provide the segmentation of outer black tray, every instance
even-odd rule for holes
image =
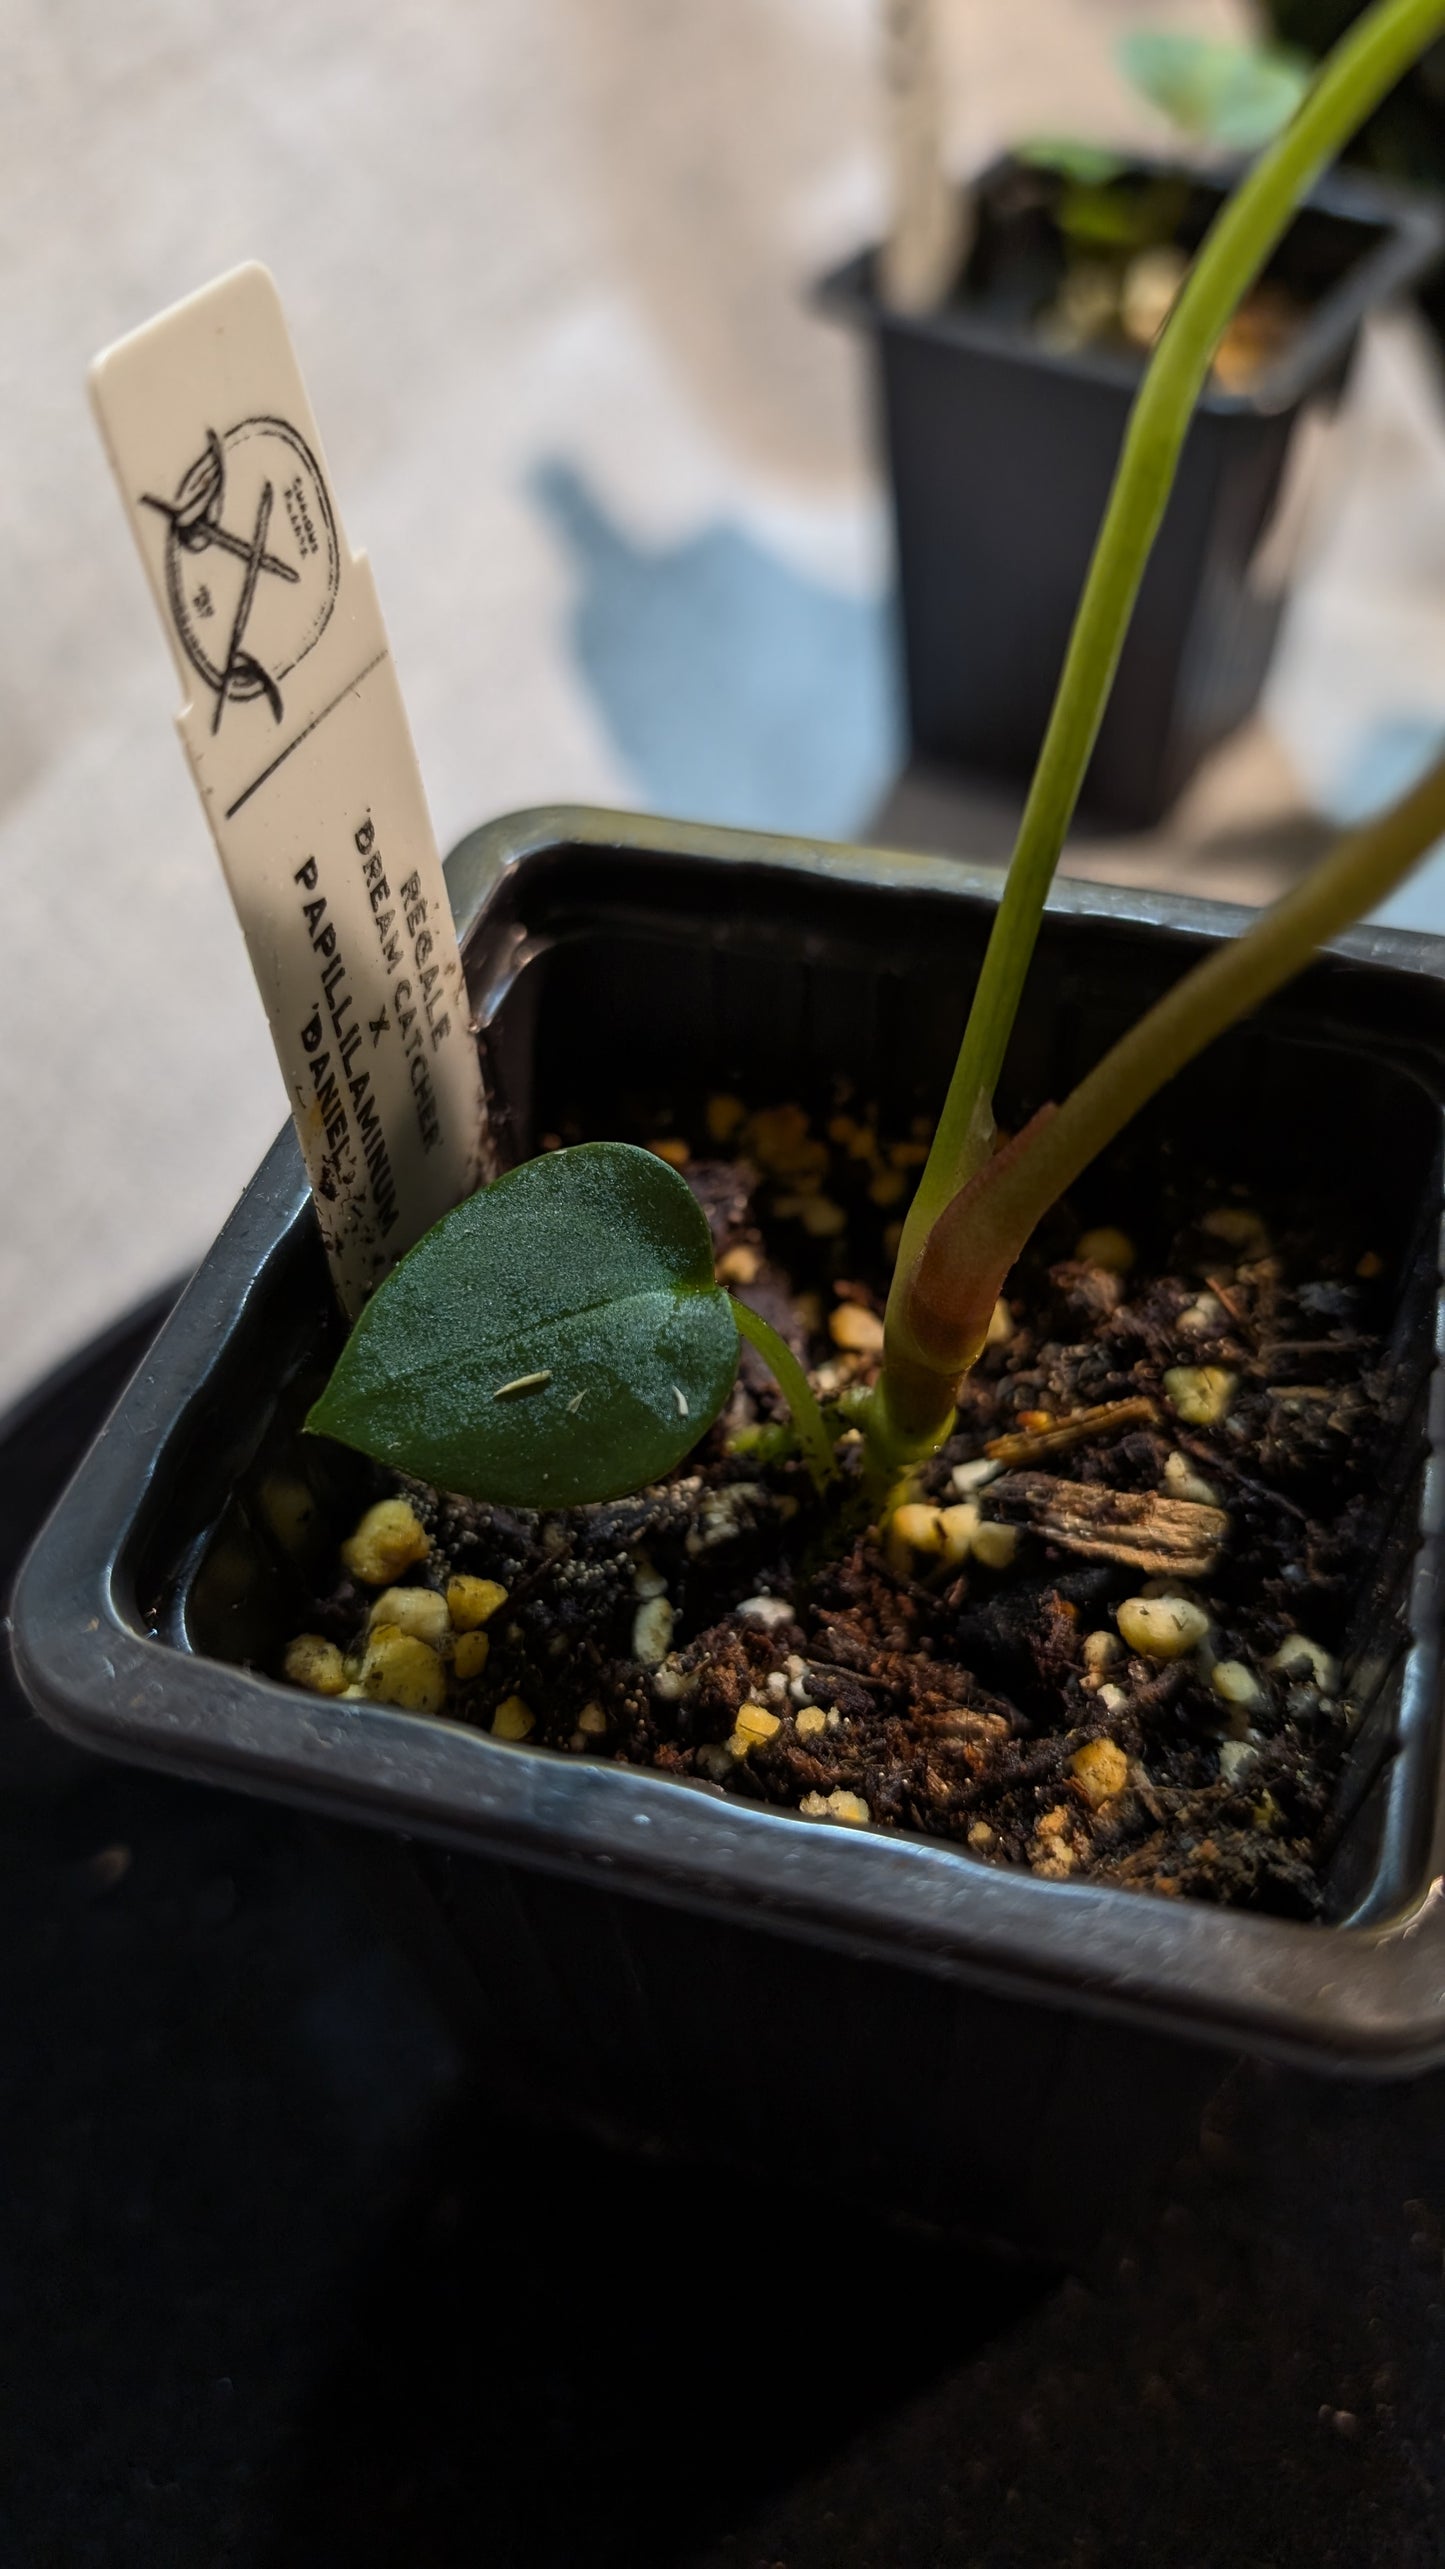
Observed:
[[[1105,349],[1051,351],[1018,319],[963,301],[920,316],[887,311],[876,296],[873,253],[862,254],[826,281],[822,299],[876,336],[881,418],[893,499],[911,740],[922,755],[1027,778],[1043,736],[1074,612],[1141,372],[1137,358]],[[1253,710],[1268,666],[1293,569],[1284,523],[1287,464],[1305,413],[1333,405],[1365,317],[1435,266],[1445,225],[1434,201],[1352,175],[1328,177],[1311,193],[1269,270],[1318,298],[1287,348],[1246,392],[1203,391],[1144,581],[1085,786],[1088,808],[1125,825],[1153,822],[1178,794],[1204,754]],[[1192,192],[1185,234],[1196,239],[1224,196],[1227,178],[1137,159],[1141,175],[1179,175]],[[983,229],[976,258],[988,256],[991,212],[1020,174],[1006,159],[980,177],[975,192]]]
[[[741,2150],[805,2130],[821,2171],[933,2205],[966,2156],[992,2189],[973,2225],[1057,2245],[1087,2170],[1130,2179],[1119,2116],[1144,2131],[1151,2103],[1199,2085],[1197,2043],[1241,2044],[1331,2067],[1402,2069],[1445,2057],[1439,1772],[1440,1411],[1424,1397],[1436,1340],[1445,951],[1435,940],[1360,931],[1155,1109],[1162,1131],[1227,1139],[1231,1166],[1322,1145],[1342,1194],[1404,1262],[1397,1356],[1419,1388],[1399,1466],[1394,1523],[1355,1643],[1371,1700],[1348,1793],[1331,1925],[1309,1926],[990,1870],[937,1843],[815,1825],[645,1773],[505,1746],[457,1726],[299,1696],[239,1662],[275,1649],[305,1588],[278,1548],[288,1477],[311,1472],[328,1542],[359,1493],[348,1458],[296,1444],[293,1427],[328,1344],[327,1284],[292,1141],[280,1143],[183,1300],[27,1564],[14,1604],[19,1668],[34,1701],[69,1735],[117,1754],[411,1833],[429,1933],[440,1918],[476,2006],[552,2093],[597,2125]],[[788,1094],[842,1063],[888,1103],[939,1087],[999,880],[967,865],[555,810],[493,825],[457,850],[450,875],[501,1105],[521,1146],[578,1076],[654,1083],[669,1062]],[[1054,894],[1009,1078],[1021,1096],[1053,1090],[1237,914],[1207,905],[1065,883]]]

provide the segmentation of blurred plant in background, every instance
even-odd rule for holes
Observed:
[[[1189,257],[1178,236],[1190,192],[1185,176],[1165,170],[1141,183],[1137,163],[1103,146],[1070,138],[1045,138],[1022,146],[1018,159],[1063,181],[1053,218],[1069,247],[1069,266],[1056,300],[1041,322],[1041,335],[1064,350],[1113,339],[1146,350],[1153,344],[1182,286]],[[1204,38],[1166,29],[1138,29],[1125,36],[1116,49],[1117,64],[1135,92],[1167,116],[1195,159],[1202,144],[1208,160],[1256,152],[1287,124],[1310,82],[1312,61],[1295,47]],[[1215,374],[1225,389],[1239,389],[1278,351],[1299,316],[1289,297],[1265,282],[1243,306],[1216,355]]]
[[[1139,29],[1123,37],[1116,49],[1116,61],[1133,90],[1168,116],[1181,134],[1226,152],[1251,153],[1270,141],[1292,115],[1310,81],[1311,56],[1293,46],[1212,40],[1165,29]]]

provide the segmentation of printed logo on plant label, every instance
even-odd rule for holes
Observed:
[[[172,621],[186,658],[215,697],[211,730],[217,733],[228,706],[264,701],[278,725],[285,711],[281,683],[318,642],[330,619],[339,587],[340,559],[335,519],[320,470],[303,437],[280,417],[249,417],[222,433],[208,428],[204,448],[183,473],[172,498],[144,491],[141,504],[166,518],[165,582]]]

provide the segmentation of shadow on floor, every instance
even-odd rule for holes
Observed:
[[[576,588],[570,623],[573,649],[590,696],[648,806],[721,823],[809,835],[850,835],[885,786],[895,763],[897,739],[886,606],[875,597],[853,596],[809,580],[738,527],[721,523],[674,544],[639,545],[612,519],[573,466],[555,460],[536,469],[528,487],[564,547]]]

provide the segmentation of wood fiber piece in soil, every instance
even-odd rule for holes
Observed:
[[[1039,1472],[1014,1472],[988,1484],[987,1505],[1011,1515],[1017,1510],[1040,1537],[1082,1557],[1113,1561],[1147,1575],[1173,1574],[1191,1581],[1209,1576],[1229,1534],[1229,1516],[1220,1508],[1172,1498],[1156,1492],[1119,1491],[1098,1483],[1082,1483]]]

